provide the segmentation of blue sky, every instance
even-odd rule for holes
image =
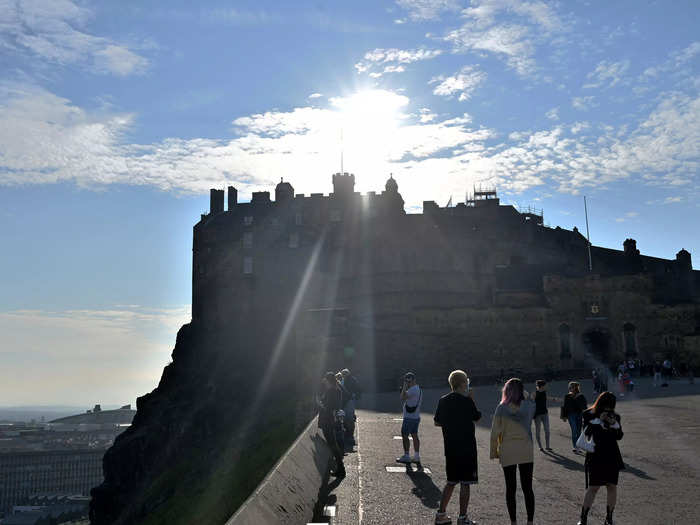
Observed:
[[[299,193],[330,192],[330,175],[339,169],[341,128],[346,169],[355,173],[359,191],[379,190],[392,172],[411,212],[419,211],[423,200],[459,202],[474,185],[495,186],[504,202],[543,208],[547,224],[584,228],[583,195],[588,196],[593,244],[620,248],[625,237],[635,237],[642,253],[668,258],[684,247],[700,258],[698,169],[700,145],[700,5],[693,1],[631,1],[401,0],[285,2],[99,2],[59,0],[0,0],[0,253],[0,356],[4,378],[0,385],[0,404],[124,404],[154,387],[170,353],[178,326],[189,318],[192,226],[208,206],[208,188],[236,184],[243,199],[285,177]]]

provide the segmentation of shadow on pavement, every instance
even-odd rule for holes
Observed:
[[[545,451],[543,454],[549,458],[550,462],[560,465],[569,470],[584,471],[584,467],[582,464],[567,457],[552,451]]]
[[[639,469],[633,467],[626,463],[625,462],[625,467],[624,471],[628,472],[629,473],[642,479],[649,480],[656,480],[656,478],[649,476],[646,472]]]
[[[406,473],[415,486],[411,491],[420,500],[423,505],[432,509],[438,508],[442,493],[441,489],[435,485],[430,476],[425,473],[422,466],[418,465],[415,469],[408,465],[406,469]]]

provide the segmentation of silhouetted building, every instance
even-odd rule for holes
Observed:
[[[231,347],[270,360],[270,366],[291,366],[307,379],[319,377],[318,371],[347,365],[381,388],[394,388],[396,379],[407,367],[418,372],[426,383],[433,379],[443,384],[447,373],[456,366],[467,369],[474,375],[495,375],[499,370],[513,368],[535,372],[611,363],[624,358],[692,360],[687,353],[700,336],[700,272],[692,270],[691,255],[682,249],[673,260],[642,256],[633,239],[624,240],[624,251],[592,246],[590,272],[587,240],[578,230],[545,227],[541,211],[501,205],[495,190],[477,191],[467,202],[444,208],[426,200],[421,214],[406,214],[396,179],[390,177],[383,192],[362,195],[354,191],[355,175],[336,173],[331,194],[294,195],[289,182],[278,183],[273,202],[269,192],[255,192],[250,203],[238,203],[236,188],[229,188],[229,211],[223,211],[223,192],[212,190],[212,208],[193,229],[193,321],[221,334]]]

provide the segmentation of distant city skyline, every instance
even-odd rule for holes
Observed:
[[[254,191],[272,190],[282,176],[300,193],[331,192],[330,174],[339,170],[342,149],[344,169],[355,174],[358,191],[379,191],[392,172],[410,214],[421,212],[423,200],[459,203],[474,186],[495,186],[503,203],[543,208],[546,224],[584,231],[583,194],[588,198],[592,243],[618,249],[631,236],[643,254],[672,259],[682,247],[691,252],[699,268],[700,56],[697,2],[453,0],[366,0],[344,5],[328,2],[206,2],[103,3],[65,0],[0,1],[0,243],[0,356],[4,378],[0,383],[0,405],[124,405],[154,388],[174,346],[177,330],[191,315],[191,228],[208,208],[208,189],[234,185],[243,201]]]

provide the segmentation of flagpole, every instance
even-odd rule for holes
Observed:
[[[584,205],[586,225],[587,235],[588,260],[589,272],[592,272],[592,265],[591,248],[589,228],[589,223],[588,219],[587,206],[586,196],[584,196]]]

